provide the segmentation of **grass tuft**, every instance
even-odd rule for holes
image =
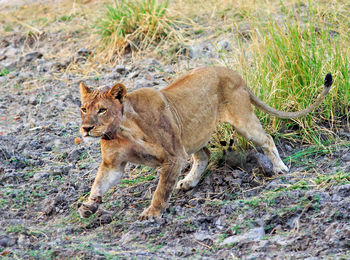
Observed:
[[[107,5],[103,14],[103,16],[97,23],[96,32],[100,37],[100,42],[102,45],[102,49],[111,57],[116,54],[123,54],[127,49],[136,50],[144,50],[151,45],[158,43],[162,40],[173,40],[179,37],[178,28],[178,24],[176,20],[168,15],[168,9],[169,1],[147,0],[135,1],[115,0],[113,5]]]
[[[306,23],[296,13],[287,20],[280,22],[270,20],[264,23],[256,20],[255,29],[251,34],[252,43],[249,48],[253,55],[250,59],[243,51],[238,69],[244,76],[249,85],[260,98],[270,105],[280,110],[289,111],[301,110],[309,106],[323,89],[323,81],[326,74],[331,72],[334,77],[334,85],[322,105],[309,115],[293,120],[293,122],[271,117],[260,111],[256,113],[270,133],[276,133],[282,129],[289,129],[287,138],[297,133],[305,143],[317,143],[317,139],[322,140],[326,135],[330,136],[330,131],[320,125],[326,122],[328,126],[333,126],[340,122],[349,122],[350,92],[348,91],[350,83],[348,59],[350,52],[346,45],[349,39],[348,32],[333,28],[314,13],[310,7],[309,12],[310,18]]]

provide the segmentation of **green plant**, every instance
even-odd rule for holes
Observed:
[[[64,15],[56,19],[59,21],[62,22],[67,22],[72,20],[73,16],[71,15]]]
[[[308,143],[318,143],[327,136],[331,136],[331,132],[317,124],[326,121],[331,126],[335,125],[337,121],[345,118],[349,121],[350,94],[348,90],[350,85],[349,60],[350,50],[346,47],[349,41],[348,28],[344,28],[344,33],[332,27],[313,12],[312,5],[308,9],[310,17],[306,23],[296,13],[283,23],[279,23],[270,20],[264,23],[260,21],[255,21],[256,30],[251,33],[252,44],[251,49],[254,57],[248,58],[243,50],[240,61],[239,70],[255,93],[268,104],[278,109],[287,111],[300,110],[310,105],[323,88],[323,78],[330,71],[334,77],[334,85],[329,95],[320,107],[308,115],[291,121],[287,121],[269,116],[259,110],[257,114],[269,132],[274,133],[282,129],[288,129],[283,136],[290,139],[299,138]],[[240,48],[244,49],[243,41]]]
[[[5,68],[0,69],[0,77],[8,75],[10,72],[8,69],[9,68],[3,67]]]
[[[148,48],[152,44],[160,41],[163,39],[168,39],[179,36],[175,29],[177,26],[177,22],[167,14],[169,1],[148,0],[134,1],[135,0],[129,1],[123,0],[117,1],[115,0],[113,5],[107,5],[102,18],[97,23],[96,32],[100,37],[103,49],[108,51],[110,55],[123,53],[126,48],[130,47],[135,50]]]

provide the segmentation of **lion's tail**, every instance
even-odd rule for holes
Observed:
[[[319,105],[328,93],[330,89],[333,82],[333,81],[331,73],[328,73],[325,78],[324,81],[324,90],[310,106],[302,110],[294,112],[288,112],[280,111],[276,109],[269,106],[254,95],[252,91],[248,88],[248,90],[252,104],[254,105],[261,110],[269,114],[280,118],[284,118],[287,119],[300,117],[312,111],[313,109]]]

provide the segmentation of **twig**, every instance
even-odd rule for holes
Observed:
[[[212,247],[210,246],[195,239],[194,240],[201,245],[206,247],[210,249]]]

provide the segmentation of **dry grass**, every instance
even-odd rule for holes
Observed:
[[[183,22],[168,14],[168,1],[149,0],[135,1],[127,1],[121,0],[115,2],[111,5],[107,5],[97,21],[95,33],[99,34],[99,43],[100,49],[107,54],[108,59],[124,54],[127,48],[133,51],[140,51],[153,48],[163,41],[177,42],[182,40],[182,32]]]

